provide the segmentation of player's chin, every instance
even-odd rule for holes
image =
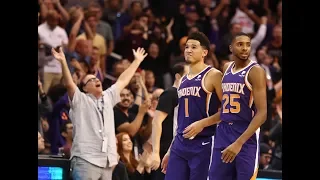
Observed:
[[[191,64],[193,62],[191,60],[187,59],[184,61],[188,64]]]

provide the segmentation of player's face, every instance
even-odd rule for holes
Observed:
[[[126,135],[123,135],[122,139],[122,143],[123,151],[126,152],[130,152],[132,151],[133,145],[131,140],[128,134],[124,134]]]
[[[102,91],[102,85],[100,80],[95,76],[91,74],[90,74],[86,76],[85,77],[83,80],[84,85],[83,88],[85,91],[86,92],[92,94],[102,93],[103,89]]]
[[[206,50],[201,46],[199,41],[195,40],[189,39],[186,44],[184,52],[185,60],[188,64],[195,64],[202,60],[203,61],[205,56],[207,55],[208,51],[209,50]]]
[[[123,89],[120,93],[120,98],[121,102],[120,100],[119,105],[121,108],[129,108],[131,104],[131,92],[127,89]]]
[[[251,49],[251,41],[249,37],[245,36],[239,36],[235,38],[230,47],[230,50],[234,56],[235,56],[239,59],[245,61],[249,58],[250,53]]]

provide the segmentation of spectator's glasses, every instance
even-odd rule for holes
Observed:
[[[89,82],[93,82],[98,80],[98,78],[94,77],[96,78],[92,78],[87,81],[84,85],[85,87]]]

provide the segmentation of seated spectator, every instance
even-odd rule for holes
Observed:
[[[45,149],[44,140],[39,131],[38,132],[38,154],[39,154]]]
[[[267,144],[265,143],[261,143],[260,146],[260,152],[259,165],[259,169],[271,169],[270,163],[272,155],[272,151],[271,147]]]
[[[150,173],[151,157],[149,153],[145,151],[140,157],[140,160],[138,160],[134,157],[133,150],[133,144],[128,133],[120,133],[116,136],[118,141],[117,145],[118,151],[119,156],[120,154],[120,159],[125,165],[127,169],[129,178],[131,180],[143,180],[150,179]]]
[[[69,120],[66,120],[62,126],[61,131],[61,135],[64,139],[65,140],[65,144],[60,149],[60,150],[63,154],[65,158],[70,158],[70,150],[72,146],[73,138],[73,125],[71,121]]]

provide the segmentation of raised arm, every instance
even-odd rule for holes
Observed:
[[[68,67],[64,52],[62,47],[60,47],[58,51],[58,53],[53,47],[52,50],[52,54],[55,58],[56,59],[61,63],[62,69],[62,73],[65,84],[66,89],[67,87],[67,92],[70,99],[71,101],[73,98],[73,96],[75,92],[78,87],[77,86],[73,81],[71,74]]]
[[[133,53],[135,58],[134,60],[128,68],[122,73],[118,79],[115,84],[117,88],[119,93],[125,87],[126,87],[136,71],[140,64],[145,58],[148,55],[145,52],[144,48],[140,48],[140,46],[137,50],[133,50]]]

